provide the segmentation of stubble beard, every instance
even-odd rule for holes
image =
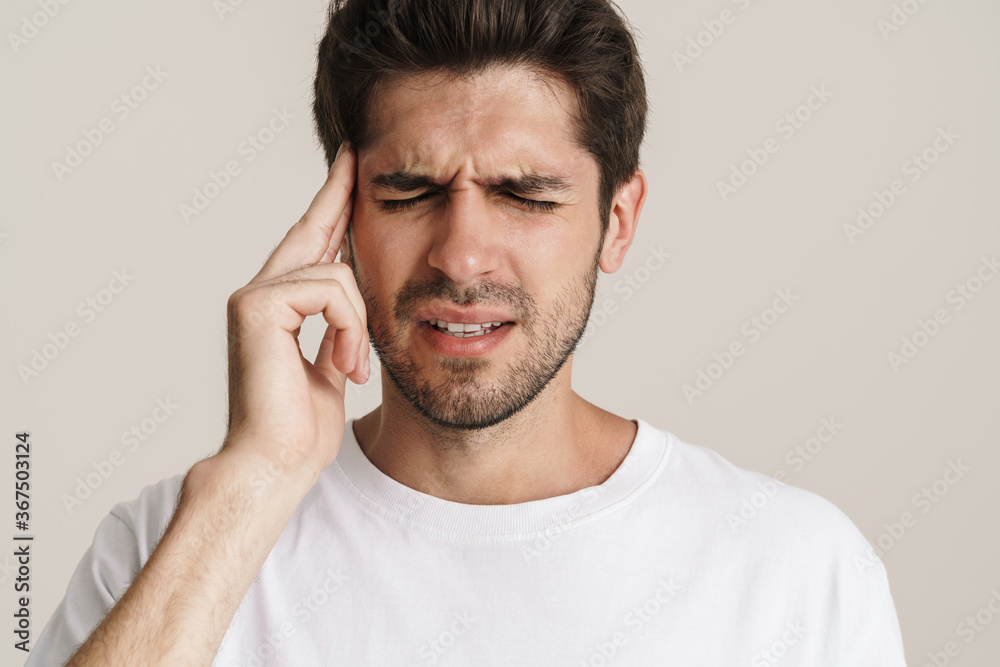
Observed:
[[[531,295],[520,287],[483,282],[465,290],[459,290],[445,277],[408,281],[394,297],[392,317],[364,283],[355,267],[355,275],[366,304],[370,339],[384,370],[400,393],[418,413],[437,427],[453,431],[473,431],[492,427],[513,417],[534,401],[567,362],[585,331],[595,296],[600,256],[600,246],[589,271],[563,287],[546,313],[539,312]],[[438,357],[433,361],[434,369],[421,368],[406,351],[406,333],[415,326],[412,315],[417,306],[430,300],[446,300],[458,306],[475,304],[504,306],[516,316],[516,330],[509,333],[520,337],[526,347],[512,355],[517,360],[496,371],[496,363],[488,359],[464,357]]]

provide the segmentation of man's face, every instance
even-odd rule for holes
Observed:
[[[506,68],[447,82],[440,75],[420,74],[392,81],[374,98],[373,142],[360,153],[352,223],[353,267],[368,310],[371,339],[384,368],[403,396],[424,416],[440,426],[465,429],[484,428],[503,421],[531,402],[563,367],[584,330],[592,304],[600,254],[600,224],[597,199],[598,169],[594,158],[574,145],[569,111],[575,103],[568,85],[550,78],[547,85],[527,70]]]

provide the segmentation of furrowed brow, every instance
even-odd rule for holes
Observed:
[[[512,177],[503,177],[488,179],[484,181],[488,187],[494,190],[501,190],[530,195],[567,192],[576,189],[564,179],[553,175],[530,173],[520,176]]]
[[[560,177],[546,174],[529,173],[518,176],[503,176],[486,178],[482,182],[490,189],[496,191],[508,191],[520,194],[536,195],[546,193],[560,193],[576,190],[569,182]],[[401,192],[411,192],[419,190],[441,190],[447,187],[447,183],[440,182],[428,176],[402,170],[389,173],[384,173],[373,176],[368,181],[370,187]]]
[[[370,178],[368,182],[370,187],[403,192],[410,192],[423,189],[439,189],[445,186],[430,177],[423,175],[400,170],[390,173],[379,174]]]

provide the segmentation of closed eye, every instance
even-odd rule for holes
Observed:
[[[381,200],[380,203],[382,210],[389,212],[401,211],[410,209],[418,203],[434,195],[436,193],[428,192],[413,198],[400,200]]]
[[[503,192],[501,195],[514,201],[537,211],[548,212],[553,210],[559,205],[554,202],[533,200],[522,198],[511,193]]]
[[[416,197],[408,199],[396,200],[380,200],[381,209],[388,212],[394,212],[408,210],[412,208],[417,204],[437,194],[433,192],[427,192]],[[508,192],[504,192],[500,195],[518,204],[540,212],[550,212],[560,205],[554,202],[532,200],[523,198]]]

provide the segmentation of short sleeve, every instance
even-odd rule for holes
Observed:
[[[141,568],[137,538],[131,528],[112,510],[97,527],[92,544],[84,554],[71,578],[65,595],[29,652],[25,667],[51,667],[64,665],[113,607],[127,589]]]
[[[899,623],[889,586],[887,573],[883,564],[868,542],[859,534],[860,549],[842,562],[838,588],[837,607],[834,611],[836,633],[840,638],[834,650],[838,655],[832,656],[829,664],[848,667],[906,667],[905,656]]]

